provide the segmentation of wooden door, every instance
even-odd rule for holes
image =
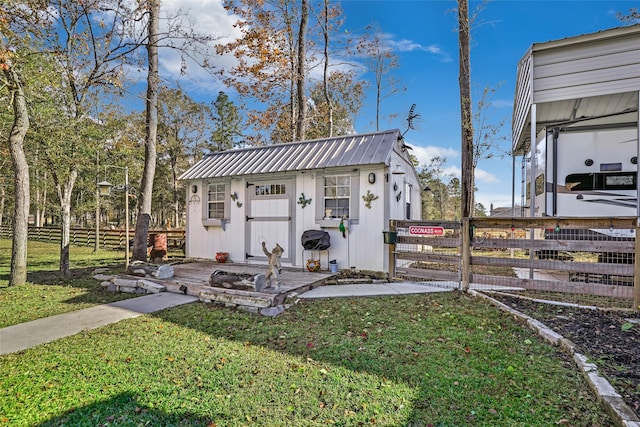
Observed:
[[[278,244],[285,250],[280,261],[290,263],[294,262],[294,248],[292,239],[294,223],[292,216],[294,212],[294,181],[290,179],[273,179],[261,181],[251,181],[247,183],[247,197],[248,203],[247,210],[246,233],[247,239],[246,244],[247,252],[246,256],[248,261],[268,261],[262,250],[262,242],[265,242],[269,251]]]

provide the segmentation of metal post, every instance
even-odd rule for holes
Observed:
[[[638,218],[636,222],[635,239],[635,250],[634,273],[634,288],[633,292],[634,304],[634,311],[640,311],[640,255],[639,257],[640,244],[640,187],[639,183],[636,177],[637,188],[637,194],[636,213]],[[636,156],[640,156],[640,108],[637,111],[636,125],[637,151]],[[640,165],[636,165],[636,176],[640,176]],[[637,106],[640,107],[640,90],[637,95]]]
[[[126,252],[125,261],[125,269],[128,269],[130,256],[129,251],[129,187],[128,170],[128,166],[124,166],[125,174],[125,233],[125,254]]]
[[[633,300],[633,310],[637,312],[640,311],[640,220],[637,220],[635,230],[635,246],[634,269],[634,277]]]
[[[96,201],[95,224],[95,233],[94,252],[98,252],[99,248],[99,221],[100,213],[99,200],[99,196],[100,190],[98,184],[98,180],[96,176]]]
[[[97,151],[96,156],[96,202],[95,225],[95,233],[94,252],[98,252],[99,248],[99,216],[100,211],[99,204],[99,199],[100,189],[98,184],[99,182],[99,154]]]
[[[396,246],[395,242],[388,245],[388,264],[389,262],[388,269],[389,279],[392,280],[396,277],[396,263],[395,254]],[[397,232],[396,224],[394,220],[390,220],[389,225],[389,232],[392,233]]]
[[[536,130],[537,126],[537,113],[536,104],[532,104],[531,109],[530,158],[529,197],[530,195],[529,204],[529,215],[531,218],[535,217],[535,211],[536,205],[535,201],[536,195],[537,155],[537,134]],[[534,228],[531,228],[529,237],[532,243],[535,239],[535,232]],[[529,267],[529,278],[533,280],[534,278],[534,271],[533,267]],[[531,248],[529,255],[531,261],[534,260],[535,251]]]

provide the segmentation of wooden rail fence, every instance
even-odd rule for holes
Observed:
[[[126,244],[125,229],[105,229],[99,231],[99,248],[104,249],[115,249],[124,250]],[[29,227],[28,232],[28,240],[51,242],[60,242],[61,234],[61,229],[58,227]],[[185,236],[185,231],[181,229],[153,229],[149,231],[149,235],[156,234],[165,234],[167,237],[167,245],[169,250],[184,250]],[[95,246],[95,229],[81,228],[72,228],[70,232],[70,238],[71,244],[81,246]],[[12,228],[3,225],[0,229],[0,238],[12,238]],[[130,238],[133,238],[135,230],[130,230]]]
[[[590,295],[626,301],[634,310],[640,310],[640,258],[634,255],[640,251],[638,240],[633,237],[638,233],[638,221],[636,217],[612,218],[569,218],[546,217],[542,218],[473,218],[462,221],[391,221],[389,229],[394,234],[395,242],[390,245],[390,276],[435,283],[442,282],[463,289],[521,289],[549,292]]]

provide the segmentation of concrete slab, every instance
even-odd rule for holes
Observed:
[[[407,282],[392,282],[394,283],[372,284],[332,285],[322,286],[303,293],[298,296],[301,299],[328,298],[371,296],[400,295],[450,291],[450,288],[432,286]]]
[[[125,319],[136,317],[168,308],[197,301],[198,297],[173,293],[158,293],[107,304],[36,320],[0,329],[0,354],[8,354],[79,333],[84,330],[89,330]]]

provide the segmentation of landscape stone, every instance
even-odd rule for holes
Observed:
[[[168,264],[164,264],[159,266],[155,272],[152,272],[152,276],[153,276],[159,279],[166,279],[170,278],[174,276],[174,267]]]
[[[102,281],[109,281],[111,280],[116,276],[112,275],[100,274],[96,274],[92,276],[94,279]]]
[[[254,278],[254,283],[255,289],[257,292],[261,292],[266,286],[267,283],[266,280],[265,274],[259,273],[261,274],[257,274]]]
[[[138,284],[138,280],[127,279],[119,278],[115,278],[113,281],[114,285],[118,287],[137,288]]]
[[[138,281],[138,287],[143,289],[145,290],[149,293],[157,293],[164,292],[167,288],[164,286],[148,280],[142,279]]]
[[[285,309],[283,305],[279,305],[274,307],[269,307],[261,309],[260,312],[261,315],[270,317],[274,317],[282,313]]]

